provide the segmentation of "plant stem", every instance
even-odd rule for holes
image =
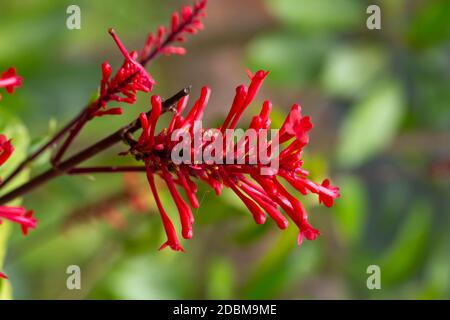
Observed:
[[[0,205],[7,203],[32,191],[42,185],[59,176],[63,175],[82,163],[119,142],[123,140],[128,133],[133,133],[139,130],[141,126],[139,119],[136,120],[121,128],[112,134],[89,147],[81,151],[58,165],[58,167],[54,167],[39,175],[8,193],[0,197]],[[190,90],[188,87],[180,91],[176,94],[163,102],[163,108],[162,112],[166,112],[183,97],[189,94]]]

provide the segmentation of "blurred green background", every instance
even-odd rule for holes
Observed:
[[[201,207],[196,211],[195,238],[183,243],[186,254],[156,250],[165,238],[162,225],[143,177],[140,185],[134,186],[136,193],[147,205],[143,213],[129,206],[122,176],[62,177],[26,197],[23,204],[34,209],[39,220],[38,228],[25,238],[17,226],[0,226],[0,261],[7,248],[4,267],[11,280],[0,284],[1,298],[38,299],[248,299],[253,298],[276,299],[448,299],[450,295],[450,208],[450,54],[450,1],[432,0],[363,1],[353,0],[210,0],[205,30],[187,43],[188,54],[183,57],[162,57],[148,68],[159,84],[153,92],[166,97],[191,84],[196,97],[202,85],[210,85],[214,95],[205,115],[211,126],[223,119],[237,85],[247,81],[243,68],[271,70],[270,74],[258,100],[271,99],[275,103],[274,123],[279,125],[294,102],[300,102],[315,124],[305,156],[305,167],[316,181],[329,176],[341,189],[341,196],[331,210],[319,205],[314,197],[303,197],[312,222],[323,234],[316,240],[297,247],[294,226],[281,233],[272,222],[257,227],[242,204],[229,192],[218,198],[206,187],[200,188]],[[13,96],[5,95],[0,104],[0,131],[13,137],[17,151],[9,164],[0,171],[1,176],[60,126],[80,111],[96,90],[100,77],[100,64],[107,59],[116,69],[121,63],[120,54],[107,33],[108,27],[114,27],[129,49],[142,47],[147,32],[170,20],[170,13],[188,1],[163,0],[97,1],[0,0],[0,71],[14,64],[25,83]],[[137,105],[127,106],[124,117],[105,117],[88,126],[73,148],[78,149],[116,129],[148,107],[149,97],[141,95]],[[66,290],[66,267],[79,264],[82,272],[82,290]],[[67,30],[66,9],[71,3],[81,6],[82,30]],[[371,3],[381,6],[382,30],[368,30],[366,9]],[[368,265],[378,265],[381,269],[382,290],[369,290],[366,285]],[[93,160],[96,165],[125,162],[115,155],[125,147],[120,147]],[[46,168],[47,155],[32,168],[32,175]],[[169,196],[162,191],[169,212],[176,213]]]

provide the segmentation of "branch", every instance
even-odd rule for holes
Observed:
[[[4,187],[6,185],[11,181],[24,169],[33,161],[43,153],[43,152],[56,143],[83,117],[86,109],[82,109],[84,110],[57,133],[45,144],[38,149],[30,155],[23,161],[18,166],[3,182],[0,182],[0,187]]]
[[[121,128],[114,133],[91,146],[81,151],[58,165],[58,167],[54,167],[39,175],[22,185],[8,193],[0,197],[0,205],[5,204],[19,197],[24,195],[55,178],[68,172],[72,169],[101,152],[109,148],[119,142],[123,140],[126,135],[137,131],[142,127],[138,118],[136,120]],[[163,113],[169,111],[173,105],[177,103],[180,99],[189,94],[191,88],[184,88],[176,94],[163,102]]]

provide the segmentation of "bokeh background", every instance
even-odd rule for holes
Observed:
[[[181,57],[162,57],[149,67],[158,84],[155,93],[166,97],[191,84],[195,97],[203,84],[209,85],[214,92],[205,117],[212,127],[224,118],[237,85],[247,81],[244,69],[267,69],[271,72],[258,100],[270,99],[275,103],[274,124],[279,125],[294,102],[301,102],[305,114],[311,115],[315,126],[305,156],[305,165],[315,181],[329,176],[341,189],[341,197],[331,210],[317,205],[316,198],[304,198],[312,222],[323,234],[315,241],[296,246],[296,229],[292,227],[282,233],[272,222],[257,227],[242,204],[229,192],[218,198],[207,188],[200,188],[201,205],[196,213],[195,238],[184,243],[186,254],[157,250],[164,238],[162,225],[143,177],[111,175],[88,177],[62,177],[26,197],[23,204],[36,211],[40,226],[28,236],[23,238],[18,227],[5,224],[0,227],[0,255],[11,284],[0,283],[1,298],[26,299],[225,299],[229,298],[300,299],[440,299],[450,298],[450,205],[450,101],[449,78],[450,2],[443,0],[406,0],[386,1],[338,0],[210,0],[205,30],[187,42],[188,55]],[[113,26],[129,49],[142,47],[147,32],[169,21],[171,12],[190,1],[158,0],[106,1],[0,0],[0,70],[14,65],[25,79],[23,87],[12,96],[6,95],[0,104],[0,129],[14,138],[17,152],[8,167],[2,168],[1,175],[78,112],[95,92],[100,78],[100,64],[107,59],[116,69],[121,63],[120,55],[106,31]],[[149,97],[141,95],[138,104],[127,107],[124,117],[105,117],[88,126],[73,148],[72,152],[109,133],[148,108]],[[66,9],[71,3],[81,6],[82,30],[67,30]],[[66,287],[68,265],[80,265],[82,273],[82,290],[69,291]],[[366,9],[371,3],[381,6],[382,30],[368,30]],[[381,268],[382,290],[367,290],[368,265],[377,265]],[[125,163],[117,155],[124,145],[93,159],[92,164]],[[47,168],[48,153],[30,169],[32,175]],[[163,190],[165,204],[173,216],[177,211]],[[129,197],[137,197],[143,201],[139,208],[129,206]],[[254,113],[260,104],[255,104],[247,115]]]

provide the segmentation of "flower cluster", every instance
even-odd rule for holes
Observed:
[[[133,105],[136,101],[136,93],[139,91],[146,92],[150,92],[155,84],[154,80],[146,70],[145,65],[159,55],[170,55],[175,54],[183,56],[186,52],[185,48],[172,45],[176,42],[184,42],[186,38],[186,34],[194,34],[204,28],[201,18],[205,16],[205,9],[207,4],[207,0],[201,0],[191,7],[187,6],[183,7],[180,13],[177,12],[173,13],[171,26],[169,30],[165,26],[160,26],[156,36],[152,33],[149,34],[144,47],[139,54],[135,51],[129,52],[122,43],[116,34],[113,29],[108,30],[118,47],[124,57],[124,61],[122,65],[113,77],[111,65],[107,62],[102,63],[102,77],[100,85],[100,94],[97,100],[91,104],[89,115],[91,118],[107,115],[119,115],[123,113],[123,109],[118,107],[108,109],[107,106],[110,101],[122,102]]]
[[[167,128],[155,135],[155,128],[162,111],[161,97],[153,96],[151,100],[152,110],[149,114],[142,113],[140,117],[142,132],[139,139],[130,151],[136,158],[144,161],[149,184],[162,219],[168,240],[162,245],[161,249],[167,246],[177,251],[183,251],[174,227],[161,202],[155,182],[155,174],[161,177],[165,183],[178,209],[183,238],[190,239],[193,235],[194,218],[191,208],[198,208],[196,179],[207,182],[219,196],[223,187],[230,188],[248,208],[257,224],[264,224],[268,214],[282,230],[288,226],[288,221],[279,209],[284,211],[299,229],[298,244],[305,238],[312,241],[319,235],[319,231],[313,228],[308,221],[307,213],[299,200],[291,193],[286,185],[282,183],[281,179],[304,195],[310,192],[318,195],[319,201],[329,207],[333,205],[333,200],[339,196],[338,188],[330,185],[328,178],[319,184],[309,180],[307,171],[302,168],[303,162],[301,158],[303,149],[309,142],[308,132],[313,128],[310,118],[302,115],[300,106],[295,104],[275,138],[263,145],[264,151],[280,164],[275,170],[258,156],[255,163],[250,164],[247,160],[258,148],[251,145],[246,135],[236,143],[228,144],[223,135],[219,134],[235,128],[245,110],[255,98],[269,72],[259,71],[255,74],[249,74],[251,81],[249,86],[240,85],[236,90],[236,94],[228,115],[219,129],[200,130],[213,133],[204,135],[199,145],[189,144],[188,152],[194,157],[200,150],[215,149],[214,159],[231,157],[242,161],[237,164],[197,163],[174,163],[173,158],[173,151],[178,142],[173,139],[181,131],[191,136],[196,133],[195,123],[201,119],[212,90],[206,87],[202,88],[200,97],[185,117],[182,114],[188,103],[188,97],[183,98],[177,105],[173,118]],[[249,128],[259,133],[270,128],[270,115],[272,104],[267,100],[263,105],[260,113],[252,118]],[[287,147],[275,155],[273,143],[276,140]],[[182,198],[177,186],[184,190],[189,204]],[[216,141],[221,138],[220,145],[225,147],[217,149]],[[245,152],[239,154],[243,147]]]
[[[109,32],[116,43],[124,58],[124,62],[115,75],[112,77],[112,70],[111,65],[107,62],[102,63],[102,77],[100,87],[100,94],[97,100],[90,106],[91,116],[119,115],[123,112],[121,108],[115,108],[107,109],[108,102],[113,101],[122,102],[132,104],[136,103],[136,93],[139,91],[147,93],[151,91],[155,83],[155,81],[142,65],[136,61],[138,56],[136,51],[129,53],[112,28]]]
[[[140,60],[142,64],[145,64],[159,54],[168,55],[183,55],[186,53],[186,49],[182,47],[173,46],[172,43],[177,42],[186,42],[186,34],[196,34],[199,30],[203,30],[204,26],[201,20],[205,15],[205,9],[207,5],[207,0],[201,0],[192,7],[187,6],[183,7],[180,13],[176,12],[172,13],[172,20],[169,28],[162,26],[159,27],[156,35],[151,32],[148,36],[145,45],[141,52],[141,56]]]
[[[20,86],[22,81],[22,78],[16,75],[16,69],[12,67],[7,70],[1,74],[0,79],[0,88],[5,88],[8,93],[11,94],[14,92],[15,88]],[[2,97],[0,94],[0,99],[1,101]]]
[[[197,182],[207,183],[219,196],[224,187],[233,191],[248,209],[257,224],[264,224],[269,216],[281,230],[287,228],[290,219],[299,230],[298,243],[305,239],[314,241],[320,232],[309,223],[307,213],[294,190],[303,195],[315,193],[319,202],[331,208],[335,199],[339,197],[339,190],[326,179],[320,184],[308,179],[309,173],[303,167],[302,153],[304,148],[309,142],[309,132],[313,127],[310,117],[304,116],[298,103],[293,105],[287,117],[279,130],[271,129],[271,101],[265,101],[259,113],[252,117],[247,132],[235,140],[234,133],[245,111],[255,99],[268,73],[262,70],[255,73],[248,72],[251,84],[238,86],[228,114],[221,126],[211,129],[203,129],[200,124],[211,95],[210,87],[202,87],[200,96],[188,112],[189,97],[185,90],[164,101],[158,96],[151,97],[152,110],[147,113],[141,113],[139,119],[62,162],[64,153],[86,123],[95,117],[123,114],[120,107],[108,108],[111,101],[129,104],[135,103],[137,92],[151,92],[156,82],[144,67],[158,55],[185,54],[186,50],[172,44],[185,41],[187,34],[193,34],[204,28],[201,20],[205,15],[206,0],[199,0],[193,5],[173,14],[170,28],[159,26],[158,33],[148,35],[145,46],[140,52],[128,51],[112,28],[109,32],[124,58],[124,62],[114,75],[108,62],[102,63],[102,75],[98,97],[74,119],[43,146],[29,156],[4,182],[3,186],[36,158],[67,136],[51,162],[54,166],[24,185],[1,196],[1,204],[6,204],[44,183],[63,174],[102,172],[144,172],[163,223],[167,239],[160,249],[168,247],[176,251],[184,251],[173,223],[163,206],[158,189],[155,176],[159,176],[166,186],[178,210],[182,237],[187,240],[193,237],[194,216],[192,210],[199,207]],[[79,168],[80,164],[124,139],[130,146],[129,150],[121,154],[131,154],[145,165],[135,168],[102,167],[96,168]],[[20,224],[25,235],[37,225],[32,212],[24,208],[2,205],[0,209],[0,224],[5,220]],[[101,215],[115,225],[121,224],[115,209],[117,203],[108,198],[97,206],[84,208],[72,216],[82,220],[100,207],[104,209]],[[133,182],[134,178],[127,178],[126,190],[119,203],[126,202],[142,210],[142,193]],[[0,85],[10,94],[21,84],[21,78],[16,75],[14,68],[10,68],[0,76]],[[14,150],[10,140],[0,134],[0,167],[9,159]],[[169,110],[174,113],[167,127],[157,133],[156,128],[162,114]],[[142,132],[136,141],[132,135],[142,126]],[[205,154],[209,156],[206,161],[202,161]],[[268,131],[273,133],[269,139]],[[0,272],[0,277],[7,277]]]

